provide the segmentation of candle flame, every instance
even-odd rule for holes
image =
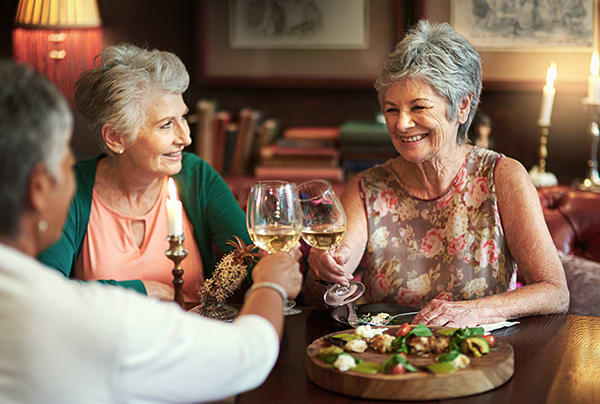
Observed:
[[[593,52],[590,65],[590,73],[595,76],[599,76],[599,72],[600,62],[598,52]]]
[[[168,183],[168,187],[169,199],[174,201],[178,200],[178,196],[176,186],[174,180],[170,177],[169,176]]]
[[[556,65],[554,61],[552,61],[550,66],[547,71],[546,78],[546,84],[549,88],[554,86],[554,82],[557,76],[557,70]]]

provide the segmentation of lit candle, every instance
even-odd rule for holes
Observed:
[[[543,86],[543,95],[540,109],[540,113],[538,123],[539,126],[549,126],[550,122],[554,98],[556,91],[554,87],[554,81],[557,74],[556,65],[553,61],[547,71],[546,78],[546,85]]]
[[[599,104],[600,102],[600,84],[599,69],[600,65],[598,53],[594,52],[591,59],[590,66],[590,75],[588,79],[588,102]]]
[[[166,201],[167,212],[168,218],[168,227],[169,235],[179,235],[183,234],[182,221],[182,203],[178,199],[176,187],[173,179],[169,177],[168,182],[168,190],[169,196]]]

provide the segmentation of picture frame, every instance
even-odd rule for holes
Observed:
[[[575,0],[566,5],[564,1],[550,0],[477,0],[473,1],[451,0],[451,25],[477,48],[484,51],[504,50],[509,51],[588,51],[593,47],[594,23],[594,0]]]
[[[369,44],[369,2],[365,0],[303,0],[272,2],[257,0],[229,0],[229,31],[230,47],[236,49],[367,49]]]
[[[555,46],[540,46],[535,49],[515,46],[490,49],[474,44],[475,48],[481,56],[484,90],[488,92],[499,91],[534,92],[541,91],[544,84],[547,70],[551,63],[555,61],[558,72],[555,87],[562,93],[585,93],[590,66],[592,47],[581,47],[565,46],[564,48]],[[463,2],[471,5],[477,0],[461,0],[443,1],[421,0],[421,14],[419,18],[426,19],[432,23],[446,22],[452,24],[452,6],[453,1]],[[458,33],[468,38],[468,34],[457,29]]]
[[[270,48],[262,47],[235,48],[230,45],[229,25],[228,21],[231,12],[229,2],[221,1],[206,1],[198,0],[196,14],[197,28],[196,81],[203,87],[231,87],[306,88],[367,88],[372,86],[383,65],[385,59],[396,43],[402,37],[405,27],[405,20],[412,9],[406,10],[405,3],[392,0],[365,0],[368,5],[368,45],[365,49],[347,48],[314,48],[298,47],[284,48],[274,47]],[[412,0],[406,3],[412,4]]]

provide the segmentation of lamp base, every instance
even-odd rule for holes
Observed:
[[[590,180],[592,179],[586,178],[581,182],[577,182],[574,184],[576,188],[582,191],[587,191],[591,192],[600,193],[600,183]]]
[[[534,165],[530,171],[529,170],[529,175],[532,182],[536,188],[550,186],[554,186],[558,184],[557,178],[554,174],[549,172],[541,171],[537,165]]]

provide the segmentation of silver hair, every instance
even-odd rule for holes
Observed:
[[[27,206],[26,200],[28,179],[33,169],[38,163],[44,163],[51,174],[58,178],[60,163],[67,149],[73,122],[72,114],[66,101],[56,88],[44,77],[24,65],[20,65],[8,60],[1,60],[0,66],[0,234],[11,238],[18,234],[19,219]]]
[[[471,103],[467,121],[459,125],[457,137],[457,143],[462,144],[466,142],[468,129],[474,117],[479,103],[481,90],[481,63],[479,55],[469,41],[459,34],[447,23],[433,24],[421,19],[396,46],[395,50],[389,54],[382,71],[375,84],[379,97],[379,101],[382,106],[385,88],[395,83],[407,79],[421,79],[447,99],[448,105],[447,117],[451,120],[455,120],[458,114],[461,101],[470,94],[472,95]]]
[[[184,93],[189,86],[189,75],[182,61],[173,53],[164,51],[144,49],[131,44],[118,44],[104,49],[95,59],[96,66],[82,73],[75,86],[75,100],[78,108],[94,132],[103,150],[110,155],[115,155],[106,145],[102,137],[102,129],[105,123],[111,123],[129,144],[135,142],[138,132],[144,123],[149,102],[155,92]]]

